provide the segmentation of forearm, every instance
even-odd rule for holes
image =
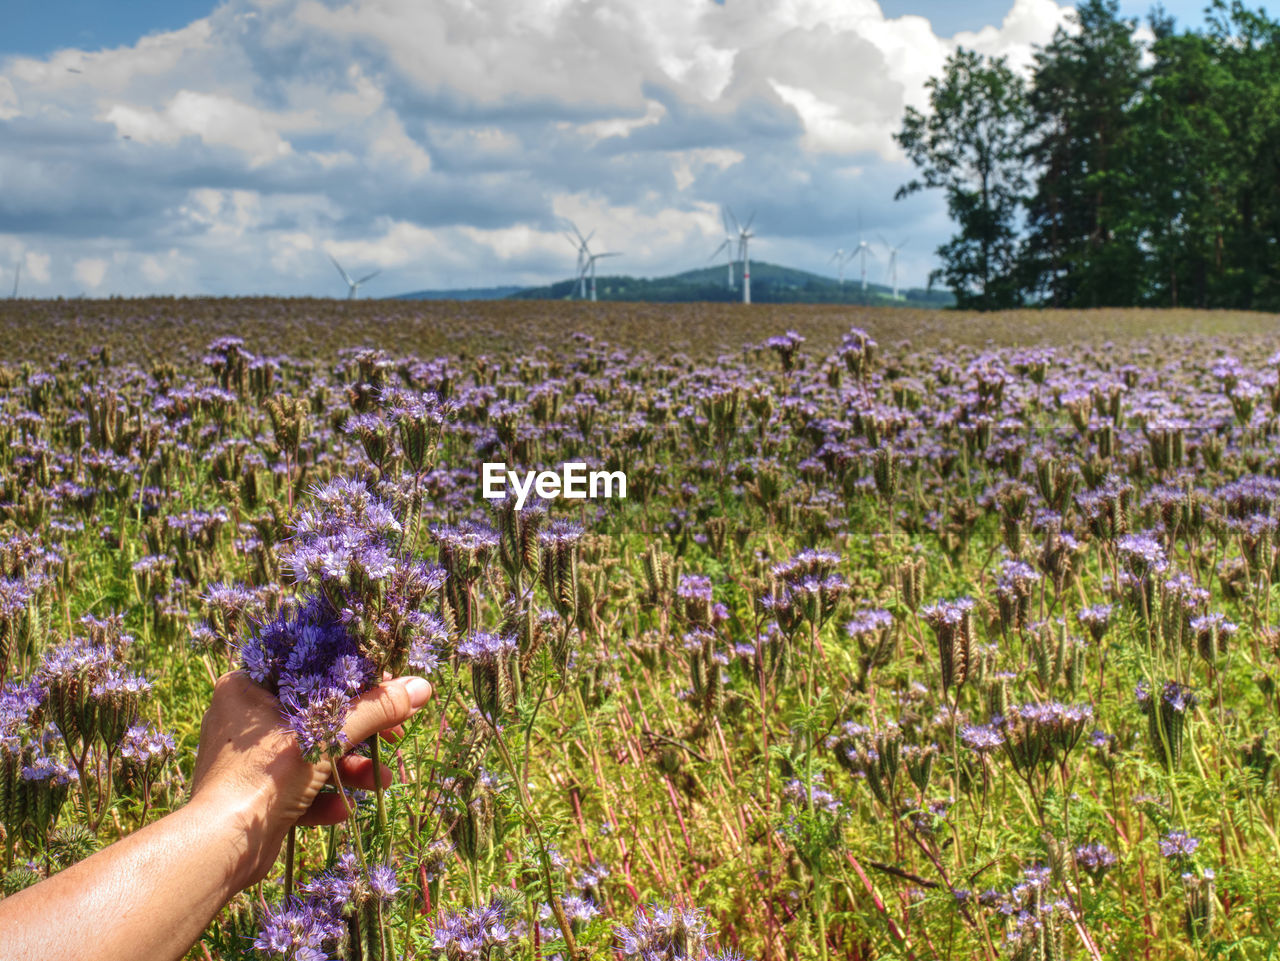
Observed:
[[[263,846],[271,843],[227,809],[195,801],[29,889],[0,901],[0,945],[4,945],[4,957],[16,961],[80,961],[87,956],[104,961],[130,961],[142,957],[159,961],[181,958],[228,899],[249,882]]]

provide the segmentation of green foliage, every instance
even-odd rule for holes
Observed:
[[[912,180],[898,191],[898,199],[929,187],[945,191],[949,214],[957,223],[960,233],[937,251],[945,265],[930,278],[942,277],[955,294],[958,307],[988,310],[1019,306],[1020,300],[1015,277],[1017,217],[1027,180],[1023,160],[1023,139],[1028,120],[1027,93],[1022,80],[1003,59],[992,59],[960,48],[948,59],[943,77],[929,80],[930,110],[928,116],[908,107],[902,130],[894,137],[922,172],[923,180]]]
[[[1275,257],[1280,225],[1280,23],[1238,1],[1213,0],[1204,30],[1180,32],[1158,7],[1150,16],[1151,42],[1135,39],[1136,22],[1119,16],[1118,0],[1087,0],[1076,8],[1072,29],[1060,28],[1050,43],[1038,50],[1026,84],[1004,64],[958,49],[941,77],[930,81],[931,111],[927,116],[909,108],[897,138],[924,176],[900,189],[899,196],[928,187],[944,189],[958,233],[937,251],[960,307],[993,309],[1025,302],[1057,307],[1182,306],[1277,309],[1280,305],[1280,264]]]
[[[751,299],[755,303],[816,303],[890,306],[907,305],[939,307],[951,306],[952,298],[945,291],[910,289],[901,292],[901,299],[894,299],[890,287],[870,282],[865,292],[860,284],[851,280],[844,282],[805,271],[762,262],[751,261]],[[599,276],[596,281],[598,301],[737,303],[742,300],[741,261],[736,261],[733,267],[736,284],[729,286],[726,267],[719,266],[703,268],[665,277],[639,278],[622,275]],[[509,296],[517,300],[573,300],[581,296],[576,280],[565,280],[546,286],[522,290]]]

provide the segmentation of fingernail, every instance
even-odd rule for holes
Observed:
[[[432,690],[429,682],[423,678],[414,676],[405,681],[405,689],[409,696],[411,706],[415,709],[420,708],[429,698]]]

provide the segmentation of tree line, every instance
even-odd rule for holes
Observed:
[[[1059,28],[1049,44],[1037,50],[1027,78],[1005,62],[960,48],[948,59],[943,75],[928,81],[929,112],[909,108],[896,139],[917,168],[917,176],[899,189],[898,198],[926,189],[942,189],[957,231],[937,252],[943,264],[929,279],[951,287],[959,308],[987,310],[1033,305],[1069,308],[1135,306],[1280,310],[1280,23],[1238,1],[1213,0],[1202,28],[1181,31],[1159,6],[1147,20],[1153,40],[1135,39],[1136,21],[1120,18],[1117,0],[1083,0],[1071,29]]]

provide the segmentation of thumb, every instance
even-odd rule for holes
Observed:
[[[349,744],[357,744],[379,732],[396,726],[406,720],[429,699],[432,692],[431,684],[421,677],[409,676],[383,682],[353,700],[344,727],[344,733]]]

